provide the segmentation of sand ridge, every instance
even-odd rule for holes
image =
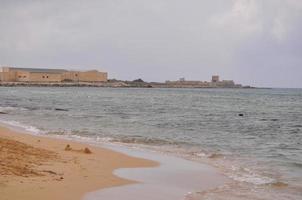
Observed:
[[[39,148],[37,148],[15,140],[3,138],[0,137],[0,175],[5,176],[5,175],[12,176],[20,176],[24,177],[37,176],[43,176],[43,171],[45,174],[45,171],[37,170],[36,167],[43,164],[43,162],[59,159],[58,158],[57,154],[54,152]]]

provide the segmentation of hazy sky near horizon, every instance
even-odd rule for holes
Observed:
[[[156,81],[175,80],[181,77],[192,80],[209,80],[212,74],[218,74],[224,79],[232,79],[239,83],[256,86],[279,87],[302,87],[302,0],[92,0],[88,1],[70,0],[37,1],[31,0],[0,0],[0,65],[7,65],[21,67],[63,68],[74,69],[98,69],[108,71],[110,78],[125,79],[130,80],[140,78],[149,81]]]

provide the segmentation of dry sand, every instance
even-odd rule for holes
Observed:
[[[78,200],[82,198],[85,193],[104,188],[134,183],[134,181],[123,179],[112,174],[113,170],[120,168],[153,167],[159,164],[152,161],[131,157],[121,153],[102,148],[90,146],[80,143],[44,137],[34,136],[17,132],[0,126],[0,200],[41,200]]]

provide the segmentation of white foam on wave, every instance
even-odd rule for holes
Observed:
[[[242,166],[244,165],[243,161],[238,160],[234,160],[231,153],[226,152],[222,153],[211,153],[207,151],[192,152],[181,148],[174,148],[170,147],[164,148],[159,148],[154,147],[151,148],[158,152],[165,152],[169,154],[187,159],[193,161],[210,164],[212,166],[219,169],[225,175],[233,180],[238,182],[256,185],[263,185],[275,183],[276,179],[267,176],[261,173],[261,170],[254,169],[245,167]]]
[[[195,156],[203,158],[207,157],[209,156],[205,153],[203,152],[200,152],[192,154],[195,155]]]
[[[261,185],[270,184],[276,182],[276,180],[272,178],[256,173],[256,171],[248,168],[242,167],[238,162],[237,164],[229,160],[228,165],[225,156],[218,156],[216,161],[210,158],[212,154],[207,152],[187,152],[186,150],[177,148],[177,149],[171,147],[167,148],[145,145],[146,144],[129,143],[117,142],[114,138],[108,137],[91,137],[69,134],[61,135],[65,138],[89,143],[100,144],[111,144],[129,148],[132,149],[137,149],[148,150],[149,152],[166,153],[169,155],[178,156],[176,157],[186,158],[187,160],[198,161],[198,160],[203,161],[209,161],[204,163],[206,163],[219,168],[222,169],[223,174],[232,179],[236,181],[251,184],[257,185]]]
[[[70,140],[78,141],[79,142],[83,142],[91,144],[112,144],[112,142],[110,142],[114,139],[110,137],[90,137],[77,135],[73,135],[72,132],[66,132],[63,134],[58,135],[54,134],[51,134],[51,136],[62,138]]]
[[[45,133],[45,132],[41,130],[36,127],[30,125],[26,125],[17,121],[11,120],[11,121],[0,119],[0,123],[2,123],[9,126],[13,128],[20,129],[25,131],[36,135]]]
[[[6,106],[4,107],[0,106],[0,111],[3,112],[8,112],[17,110],[22,111],[27,111],[28,109],[20,107],[16,107]]]
[[[236,181],[250,183],[256,185],[262,185],[274,183],[276,180],[272,178],[262,175],[258,174],[254,171],[250,169],[246,168],[240,168],[236,166],[232,166],[232,170],[231,173],[228,173],[228,176]]]
[[[221,169],[222,173],[233,180],[238,182],[251,184],[256,185],[262,185],[271,184],[276,182],[276,179],[267,176],[261,173],[261,169],[256,170],[257,166],[253,168],[244,167],[244,161],[240,160],[234,160],[231,153],[227,153],[225,152],[222,154],[218,153],[200,152],[202,153],[197,152],[199,153],[193,153],[192,155],[197,157],[197,160],[201,159],[200,160],[218,168]]]
[[[242,182],[255,185],[264,185],[274,183],[277,181],[273,178],[269,177],[256,172],[258,170],[254,170],[244,167],[239,163],[228,159],[228,155],[231,155],[231,153],[222,153],[224,154],[210,153],[205,151],[193,152],[180,148],[173,148],[172,146],[166,147],[168,146],[159,147],[155,146],[151,146],[144,144],[130,143],[116,142],[113,138],[107,137],[98,137],[92,141],[97,143],[112,144],[116,144],[127,147],[133,149],[147,149],[154,152],[161,153],[167,153],[167,154],[187,159],[193,161],[201,161],[202,163],[206,163],[217,168],[221,169],[223,174],[235,181]],[[84,137],[78,136],[79,139],[84,139]],[[85,140],[87,141],[87,137]]]
[[[96,140],[97,142],[108,143],[112,143],[113,139],[114,138],[108,137],[97,137]]]

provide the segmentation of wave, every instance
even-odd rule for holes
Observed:
[[[196,152],[188,150],[182,149],[181,145],[179,145],[179,142],[175,142],[162,139],[146,137],[138,136],[118,136],[120,137],[102,139],[98,138],[99,141],[114,143],[131,144],[144,145],[148,145],[152,150],[156,150],[161,152],[163,151],[167,153],[171,153],[174,155],[180,156],[188,159],[205,161],[207,158],[207,163],[215,165],[215,166],[219,165],[224,168],[224,172],[227,176],[236,181],[257,185],[263,185],[272,184],[276,183],[276,179],[258,173],[254,170],[247,168],[241,167],[240,163],[230,161],[231,154],[225,153],[216,153],[218,152],[213,153],[205,151],[201,151]],[[228,162],[232,163],[232,165],[225,166],[225,161],[229,158]],[[165,148],[157,148],[157,147],[165,146]]]
[[[298,124],[296,125],[292,125],[292,127],[297,128],[302,128],[302,125]]]
[[[276,182],[277,181],[273,178],[266,176],[262,175],[258,173],[253,170],[246,168],[236,166],[232,166],[231,170],[227,175],[231,178],[236,181],[250,183],[256,185],[263,185],[272,184]]]
[[[66,112],[70,110],[66,108],[54,107],[40,107],[28,106],[22,107],[15,105],[17,106],[0,106],[0,112],[9,113],[9,112],[18,111],[32,111],[39,110],[60,111],[64,111]]]
[[[142,144],[158,146],[167,145],[177,145],[181,143],[177,142],[176,142],[169,140],[162,139],[150,137],[136,136],[120,136],[118,137],[114,137],[111,142],[116,142],[130,144],[130,143],[135,144]]]
[[[93,142],[113,143],[117,143],[127,145],[135,144],[137,148],[137,145],[146,145],[153,150],[169,153],[189,159],[195,160],[199,160],[203,161],[207,159],[209,164],[220,165],[225,169],[225,174],[232,179],[236,181],[248,183],[256,185],[260,185],[273,184],[277,182],[274,178],[268,177],[256,172],[256,170],[252,170],[248,168],[240,167],[240,164],[236,162],[236,166],[235,167],[234,162],[230,162],[234,165],[224,166],[225,162],[231,155],[224,153],[213,153],[205,151],[201,151],[196,152],[189,150],[183,149],[179,142],[175,142],[170,140],[161,139],[149,137],[137,136],[125,136],[103,137],[98,137],[94,138],[85,136],[80,136],[81,132],[76,132],[77,135],[71,135],[70,137],[77,139]],[[163,145],[166,148],[162,148]]]
[[[7,112],[8,113],[14,111],[26,111],[30,109],[28,109],[23,107],[19,107],[7,106],[0,106],[0,112]]]
[[[45,133],[45,132],[41,130],[36,127],[28,125],[26,125],[22,123],[16,121],[10,120],[12,121],[8,121],[6,120],[0,119],[0,123],[2,123],[15,128],[21,129],[25,131],[29,132],[33,134],[41,134]]]
[[[276,183],[276,179],[263,174],[261,169],[257,169],[258,167],[257,166],[253,166],[253,168],[243,167],[244,165],[243,161],[236,159],[233,154],[225,152],[223,153],[200,152],[198,153],[194,153],[190,155],[197,156],[201,159],[207,163],[211,165],[219,168],[223,174],[235,181],[243,183],[246,183],[256,185],[263,185],[272,184]]]

